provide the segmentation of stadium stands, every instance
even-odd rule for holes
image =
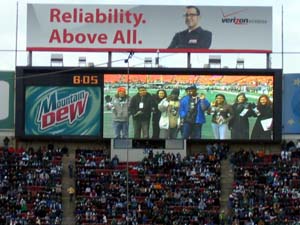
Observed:
[[[18,225],[27,224],[61,224],[62,216],[61,174],[61,160],[62,156],[59,149],[49,148],[44,147],[37,149],[30,148],[26,149],[21,148],[17,149],[11,148],[0,148],[0,224]]]
[[[250,223],[259,224],[295,224],[300,221],[300,194],[299,190],[300,184],[299,176],[300,168],[299,166],[300,160],[298,152],[292,152],[285,148],[283,148],[280,154],[265,155],[260,152],[246,151],[242,149],[234,154],[231,159],[233,164],[235,180],[232,193],[229,197],[229,206],[231,210],[231,214],[229,218],[230,223],[234,222],[246,224]]]
[[[102,224],[104,220],[108,220],[110,224],[126,224],[126,220],[130,221],[130,224],[203,224],[213,220],[216,225],[218,222],[220,205],[219,200],[221,188],[220,185],[220,161],[219,157],[211,155],[209,158],[207,154],[200,154],[182,159],[180,155],[160,153],[153,155],[152,151],[142,162],[133,162],[129,163],[128,178],[127,175],[127,163],[121,162],[114,158],[108,162],[106,155],[98,155],[94,152],[77,150],[76,154],[76,195],[77,200],[76,209],[77,224]],[[128,209],[130,214],[126,216]],[[129,187],[127,192],[127,183]]]
[[[69,204],[75,204],[74,216],[77,225],[102,224],[204,224],[297,224],[300,220],[300,182],[299,178],[300,168],[300,152],[296,145],[289,143],[283,143],[281,153],[268,154],[263,150],[246,150],[242,149],[230,153],[227,144],[206,144],[206,148],[195,154],[183,157],[179,154],[160,152],[149,152],[142,161],[134,162],[123,162],[119,160],[117,155],[111,157],[110,153],[104,145],[97,149],[76,149],[75,154],[75,184],[76,194],[74,203]],[[63,218],[63,210],[62,199],[67,196],[62,196],[62,160],[64,156],[61,149],[50,145],[38,148],[21,148],[16,149],[6,146],[0,147],[0,224],[18,225],[27,224],[51,224],[58,225],[62,224]],[[232,192],[228,197],[228,214],[222,210],[220,201],[222,192],[221,175],[226,172],[221,168],[222,160],[230,160],[234,176],[234,182],[232,186]]]

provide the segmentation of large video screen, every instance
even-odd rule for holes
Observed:
[[[105,138],[164,139],[189,139],[218,140],[274,140],[276,132],[274,116],[274,74],[224,74],[155,74],[151,73],[147,74],[110,74],[106,73],[104,77],[104,111],[103,134]]]
[[[67,87],[53,86],[55,87],[47,86],[27,86],[25,94],[25,135],[53,135],[57,136],[61,135],[74,136],[72,135],[84,136],[99,136],[100,128],[100,110],[101,106],[100,104],[101,100],[100,89],[96,87]]]

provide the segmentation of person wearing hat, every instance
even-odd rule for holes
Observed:
[[[128,134],[129,120],[128,110],[130,99],[126,92],[126,88],[124,87],[117,87],[117,92],[110,103],[109,107],[112,111],[112,117],[114,133],[114,137],[117,138],[128,138]]]
[[[179,108],[180,103],[179,98],[180,91],[178,88],[174,88],[168,97],[163,99],[158,105],[158,108],[161,112],[160,120],[159,121],[160,133],[160,137],[164,139],[175,139],[177,138],[178,130],[180,125]]]
[[[208,111],[209,114],[212,114],[212,128],[215,139],[221,139],[221,140],[230,138],[229,137],[229,131],[228,124],[232,119],[234,115],[233,109],[231,105],[229,105],[226,101],[225,95],[224,95],[220,93],[215,96],[215,101],[212,102],[211,105],[210,109]]]
[[[208,100],[207,100],[204,94],[200,94],[200,96],[198,96],[197,91],[197,87],[193,85],[187,88],[188,95],[182,98],[180,102],[179,113],[182,126],[181,128],[182,130],[182,138],[187,139],[201,139],[202,131],[202,126],[206,121],[205,115],[204,113],[208,108],[209,110],[210,104]]]

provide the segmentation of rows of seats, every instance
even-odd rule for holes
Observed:
[[[220,204],[219,200],[221,187],[220,184],[220,159],[217,157],[210,157],[206,154],[200,154],[193,156],[182,158],[180,154],[175,155],[170,153],[163,152],[155,154],[151,151],[141,162],[131,162],[129,163],[119,162],[117,155],[110,160],[103,151],[94,152],[77,150],[76,155],[76,216],[77,224],[125,224],[128,222],[130,224],[203,224],[211,222],[218,224]]]
[[[62,192],[61,188],[62,170],[62,157],[60,149],[54,149],[52,144],[47,147],[42,147],[38,149],[29,148],[27,149],[22,148],[14,149],[15,148],[0,148],[0,224],[7,224],[11,225],[28,224],[42,225],[47,224],[61,224],[62,220]]]
[[[225,224],[224,220],[220,222],[221,161],[228,151],[228,146],[221,144],[206,145],[207,153],[200,153],[182,158],[181,154],[175,154],[162,152],[153,154],[152,150],[141,162],[120,162],[117,155],[111,159],[108,151],[105,147],[95,150],[77,149],[75,161],[76,167],[75,179],[76,191],[76,224],[84,225],[95,224],[219,224]],[[283,148],[280,154],[270,154],[266,155],[264,151],[247,151],[243,149],[232,154],[231,161],[234,174],[233,190],[228,199],[229,216],[227,218],[227,224],[296,224],[300,219],[300,152],[298,148]],[[0,224],[62,224],[62,219],[62,153],[60,148],[54,149],[53,145],[36,149],[30,148],[26,149],[0,148]]]
[[[282,150],[281,154],[274,154],[266,155],[262,152],[245,151],[243,148],[238,152],[234,153],[231,159],[233,166],[235,180],[233,186],[233,191],[229,197],[229,207],[231,210],[230,223],[239,224],[246,224],[250,223],[259,224],[293,224],[300,221],[300,181],[299,177],[300,171],[300,160],[298,152],[290,152],[286,149]]]

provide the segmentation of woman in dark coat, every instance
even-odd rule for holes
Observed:
[[[255,115],[252,109],[252,108],[254,104],[248,103],[248,100],[245,94],[246,93],[239,93],[236,97],[234,104],[232,106],[234,114],[233,118],[232,119],[229,124],[229,128],[231,129],[231,139],[245,140],[249,140],[249,120],[248,118]]]
[[[155,139],[159,139],[160,135],[160,131],[159,122],[161,116],[161,112],[158,109],[158,105],[163,99],[167,97],[167,94],[165,90],[161,89],[157,91],[157,92],[154,96],[154,110],[152,116],[152,138]]]
[[[256,140],[271,140],[272,138],[272,128],[273,108],[273,104],[272,102],[267,95],[264,94],[259,97],[257,104],[257,108],[253,109],[255,113],[257,118],[254,126],[252,132],[251,139]]]

